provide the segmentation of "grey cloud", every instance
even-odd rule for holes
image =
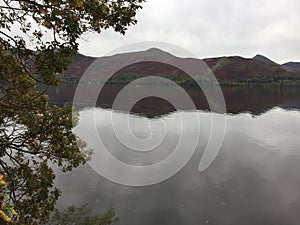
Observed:
[[[89,55],[100,56],[120,46],[134,42],[145,41],[163,41],[175,44],[190,50],[201,58],[206,57],[213,57],[227,55],[240,55],[246,57],[252,57],[258,53],[263,54],[278,62],[284,62],[292,60],[296,61],[300,61],[300,46],[299,42],[300,38],[300,2],[296,0],[254,0],[250,1],[242,0],[212,0],[208,1],[200,0],[149,0],[144,4],[144,8],[138,13],[138,25],[130,27],[126,35],[124,36],[114,33],[112,30],[104,31],[100,35],[90,34],[88,36],[89,41],[80,41],[80,52]]]

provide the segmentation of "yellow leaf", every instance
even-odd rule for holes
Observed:
[[[52,24],[48,21],[45,21],[44,24],[44,26],[48,28],[48,29],[52,28]]]
[[[48,11],[45,9],[41,7],[39,8],[39,12],[43,14],[47,14]]]

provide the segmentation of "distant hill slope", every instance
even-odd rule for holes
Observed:
[[[291,72],[286,70],[277,64],[271,64],[267,63],[254,59],[248,59],[236,56],[232,57],[226,57],[207,59],[203,59],[212,70],[217,78],[222,81],[236,81],[248,79],[256,79],[265,78],[270,77],[268,78],[281,77],[299,77],[300,79],[300,74]]]
[[[77,53],[73,59],[72,63],[68,69],[68,70],[65,71],[64,74],[65,75],[73,77],[79,77],[79,78],[83,75],[85,71],[96,58],[83,55],[79,53],[78,54]]]
[[[283,63],[282,67],[289,71],[293,72],[297,72],[300,73],[300,63],[298,62],[289,62],[284,64]]]
[[[285,80],[294,82],[300,80],[300,73],[299,69],[300,63],[290,63],[282,65],[282,66],[263,56],[258,55],[253,58],[249,59],[237,56],[228,57],[210,58],[203,60],[212,70],[219,82],[228,83],[264,83],[281,82]],[[117,83],[127,83],[134,79],[148,75],[162,75],[180,83],[188,82],[186,81],[190,78],[183,78],[184,72],[175,67],[165,64],[154,62],[141,62],[125,67],[115,75],[122,75],[122,77],[116,78]],[[133,59],[142,56],[153,56],[160,58],[168,59],[170,62],[174,61],[182,63],[186,66],[192,65],[196,62],[202,63],[199,59],[189,58],[182,58],[176,57],[167,52],[154,48],[145,51],[120,54],[112,56],[98,58],[97,60],[112,63],[112,65],[120,63],[129,58]],[[73,62],[68,70],[64,73],[67,77],[80,79],[89,65],[96,60],[96,58],[84,56],[84,55],[79,54],[74,57]],[[100,82],[106,74],[94,74],[87,79]]]
[[[253,59],[266,63],[271,65],[278,64],[268,58],[262,55],[258,54],[254,57],[253,58]]]

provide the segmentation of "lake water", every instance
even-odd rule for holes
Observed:
[[[97,152],[100,147],[90,128],[89,119],[95,116],[95,125],[104,145],[114,157],[123,162],[134,165],[147,165],[155,163],[171,154],[174,147],[177,143],[180,132],[193,139],[193,134],[200,131],[200,136],[194,153],[188,163],[176,174],[166,181],[153,185],[141,187],[133,187],[117,184],[102,177],[87,164],[66,174],[58,173],[56,183],[63,193],[58,206],[63,208],[69,205],[88,203],[96,212],[104,211],[112,205],[121,219],[117,224],[126,225],[151,225],[164,224],[180,225],[184,224],[191,225],[207,224],[226,225],[295,225],[300,223],[300,196],[300,97],[298,89],[233,88],[223,88],[226,104],[229,112],[224,115],[227,120],[227,126],[223,142],[219,153],[209,168],[203,172],[198,171],[199,163],[209,137],[209,122],[210,114],[205,105],[198,90],[189,89],[188,93],[195,99],[202,99],[196,104],[197,110],[183,109],[176,111],[167,103],[153,99],[146,100],[137,105],[131,113],[111,108],[112,99],[121,88],[114,86],[108,88],[96,108],[80,108],[80,121],[75,131],[81,137]],[[161,123],[167,124],[164,141],[154,149],[160,154],[152,154],[152,152],[134,152],[127,146],[122,145],[112,130],[111,116],[118,118],[113,125],[121,131],[126,129],[127,125],[124,121],[129,118],[132,131],[139,138],[146,138],[152,134],[157,140],[161,135]],[[52,103],[59,104],[71,101],[75,89],[71,85],[60,88],[48,90]],[[179,129],[178,120],[179,116],[186,125],[183,129]],[[200,128],[195,125],[194,116],[200,118]],[[90,86],[87,90],[93,90]],[[186,145],[184,150],[190,147]]]

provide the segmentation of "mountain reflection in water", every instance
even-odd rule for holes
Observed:
[[[288,88],[272,87],[262,87],[222,87],[222,89],[228,113],[234,113],[249,112],[255,115],[261,114],[274,107],[279,106],[286,109],[300,109],[300,88],[286,87]],[[89,98],[99,93],[98,101],[96,104],[97,107],[108,108],[112,108],[112,105],[117,95],[123,87],[122,85],[105,85],[99,94],[100,87],[96,84],[86,84],[84,88],[85,89],[85,93],[81,107],[81,109],[85,107],[94,107],[95,105]],[[151,118],[169,113],[175,111],[174,107],[171,104],[164,100],[156,97],[150,97],[139,100],[131,110],[131,112]],[[77,84],[62,84],[57,87],[49,87],[47,93],[49,96],[51,105],[52,104],[62,105],[66,103],[72,103]],[[186,91],[191,97],[195,105],[198,110],[210,110],[205,96],[199,87],[184,87]],[[172,86],[163,86],[164,91],[172,95],[176,95]],[[183,101],[179,110],[189,110],[189,106],[185,106]],[[151,85],[144,85],[139,87],[151,89]],[[181,100],[181,96],[176,96],[180,102]],[[215,91],[212,87],[211,92]],[[120,110],[122,109],[115,108],[115,110]]]

